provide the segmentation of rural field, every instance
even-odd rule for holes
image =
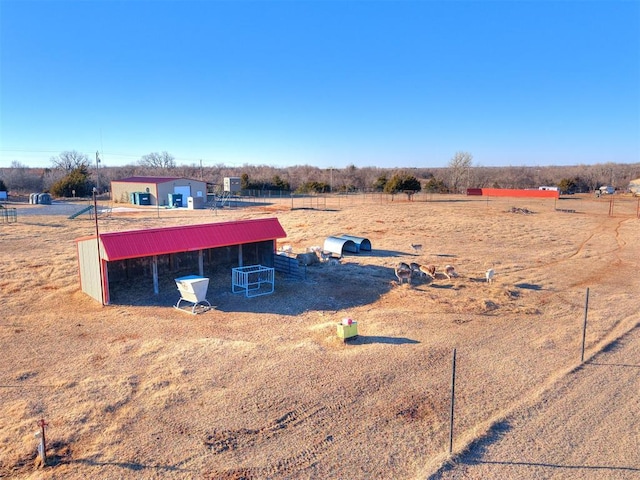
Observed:
[[[101,232],[271,217],[277,217],[288,235],[278,245],[289,245],[299,253],[333,235],[343,233],[370,239],[373,251],[346,255],[338,265],[308,265],[301,281],[277,275],[274,294],[251,298],[231,293],[230,271],[212,277],[207,296],[214,308],[197,316],[172,308],[180,296],[174,285],[155,297],[150,279],[129,295],[132,300],[103,307],[80,290],[75,238],[95,234],[95,222],[85,215],[72,220],[54,207],[19,204],[17,223],[0,224],[0,305],[0,477],[23,479],[481,479],[623,479],[640,478],[640,224],[637,199],[616,195],[612,213],[610,199],[576,195],[557,199],[498,198],[422,195],[409,202],[405,196],[352,196],[293,206],[288,200],[217,210],[118,209],[98,217]],[[399,261],[437,265],[435,280],[414,277],[411,284],[399,284],[393,269]],[[36,433],[40,419],[46,420],[48,467],[36,467]],[[453,454],[449,455],[452,359],[453,348],[457,352]],[[358,337],[345,343],[336,336],[336,324],[348,316],[358,322]],[[587,289],[589,293],[584,363],[581,358]],[[449,279],[441,273],[446,263],[454,266],[458,275]],[[485,282],[485,271],[492,266],[496,272],[492,283]]]

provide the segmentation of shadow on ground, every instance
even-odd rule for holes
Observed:
[[[356,307],[372,303],[395,286],[395,276],[392,267],[364,266],[353,263],[334,266],[324,264],[311,266],[305,269],[305,279],[292,278],[276,273],[273,293],[248,298],[244,293],[233,293],[231,287],[231,274],[219,274],[209,276],[210,280],[206,298],[211,304],[214,311],[259,313],[296,316],[309,311],[329,311]],[[170,276],[164,276],[159,279],[159,295],[154,295],[152,283],[147,279],[111,284],[111,305],[145,307],[149,306],[172,307],[181,299],[174,280],[184,274],[175,272]],[[190,308],[193,304],[182,301],[181,307]]]
[[[361,345],[378,343],[381,344],[390,344],[394,345],[411,344],[416,344],[420,343],[419,341],[402,337],[369,336],[358,335],[358,336],[351,339],[347,339],[344,343],[351,345]]]

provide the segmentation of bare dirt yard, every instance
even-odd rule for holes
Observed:
[[[129,301],[103,307],[80,290],[75,238],[95,234],[95,223],[85,215],[73,220],[44,206],[17,205],[18,222],[0,225],[0,477],[27,479],[138,479],[142,478],[215,479],[640,478],[640,443],[640,224],[637,199],[616,197],[612,213],[609,198],[515,199],[432,195],[407,199],[376,196],[336,197],[295,210],[287,200],[220,210],[115,210],[98,218],[101,232],[277,216],[288,236],[278,243],[301,253],[331,235],[344,233],[370,239],[373,251],[346,255],[338,265],[318,264],[306,268],[304,281],[277,275],[274,294],[251,298],[231,293],[230,272],[212,279],[207,297],[216,308],[196,316],[172,308],[180,295],[173,284],[154,297],[151,282],[141,284]],[[436,279],[417,278],[400,286],[392,268],[400,261],[437,265]],[[449,454],[452,349],[457,351],[453,455]],[[48,467],[36,467],[38,420],[46,420]],[[358,322],[358,337],[345,343],[336,337],[336,324],[348,316]],[[589,295],[584,364],[580,362],[587,288]],[[455,266],[457,276],[450,279],[441,274],[446,263]],[[492,266],[496,273],[492,284],[485,282],[485,271]]]

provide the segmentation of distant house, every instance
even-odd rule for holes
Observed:
[[[628,190],[636,196],[640,196],[640,178],[632,180],[629,184],[628,189]]]
[[[136,203],[148,205],[175,206],[178,199],[180,199],[180,206],[186,207],[188,197],[202,198],[202,203],[206,203],[207,192],[206,187],[206,182],[187,178],[177,177],[134,176],[111,182],[112,199],[116,203]],[[143,203],[138,200],[144,198]]]
[[[599,193],[600,195],[613,194],[615,193],[615,188],[612,186],[601,186],[599,189]]]

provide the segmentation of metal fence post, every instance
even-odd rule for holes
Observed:
[[[453,439],[454,417],[455,391],[456,360],[456,350],[454,347],[452,357],[452,367],[451,390],[451,395],[450,418],[450,424],[449,447],[449,454],[452,454],[453,448]]]
[[[584,361],[585,342],[586,338],[587,317],[588,313],[589,290],[587,287],[586,291],[586,295],[584,313],[584,318],[583,329],[582,340],[581,359],[581,363],[585,362]]]

